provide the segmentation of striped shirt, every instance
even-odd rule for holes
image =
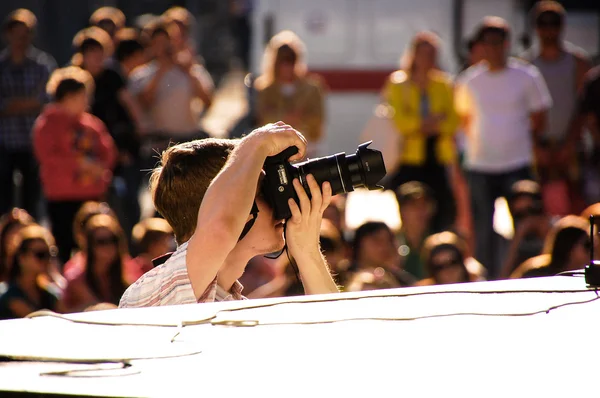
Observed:
[[[212,281],[200,298],[196,299],[187,271],[186,261],[187,249],[187,242],[180,246],[166,262],[146,273],[127,289],[120,300],[119,308],[127,308],[146,307],[198,303],[241,300],[246,298],[241,295],[243,287],[237,280],[229,292],[225,290],[217,284],[217,277]]]

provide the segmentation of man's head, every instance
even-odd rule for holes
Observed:
[[[481,23],[477,31],[476,40],[482,44],[485,60],[489,63],[491,67],[500,67],[504,65],[508,54],[510,41],[510,29],[508,24],[504,19],[497,17],[485,17]]]
[[[152,173],[150,181],[150,188],[155,207],[173,228],[177,242],[181,244],[189,240],[195,231],[199,208],[210,184],[225,165],[229,156],[236,146],[238,141],[234,140],[209,138],[178,144],[169,148],[162,154],[161,163]],[[259,254],[275,252],[282,249],[284,245],[283,234],[283,226],[274,219],[272,210],[259,195],[256,200],[259,213],[253,226],[242,241],[246,249],[251,250]],[[227,206],[227,202],[222,205]]]
[[[47,94],[66,111],[75,116],[79,116],[88,110],[90,97],[93,93],[94,89],[94,81],[90,73],[76,66],[67,67],[55,70],[50,77],[46,87]]]
[[[126,71],[130,72],[137,67],[145,63],[146,59],[145,50],[143,45],[137,36],[132,36],[119,39],[115,51],[115,57],[119,63],[125,67]]]
[[[8,15],[3,24],[3,33],[6,41],[11,51],[23,53],[28,49],[31,44],[33,38],[33,34],[37,23],[37,19],[33,13],[26,9],[17,9]]]
[[[555,1],[544,0],[537,3],[532,12],[537,35],[542,45],[556,45],[560,40],[564,25],[566,12],[562,5]]]
[[[535,216],[544,216],[544,210],[540,187],[537,182],[529,180],[522,180],[512,184],[511,191],[508,201],[509,208],[515,224],[519,224],[523,220],[528,217]]]
[[[164,12],[163,17],[167,18],[172,24],[170,32],[172,35],[173,44],[177,52],[184,50],[190,35],[191,29],[194,22],[194,17],[188,10],[182,7],[176,6]]]
[[[152,55],[156,58],[169,58],[173,56],[174,50],[169,30],[169,21],[164,18],[159,18],[152,21],[144,28],[148,33]]]
[[[410,228],[427,229],[435,212],[436,205],[430,188],[424,184],[416,181],[411,181],[400,186],[396,192],[400,208],[401,219],[403,224],[403,228]]]
[[[116,8],[112,7],[101,7],[94,12],[91,16],[89,22],[91,26],[96,26],[104,30],[109,34],[111,38],[114,37],[117,32],[125,26],[125,21],[126,19],[124,13],[120,10]]]

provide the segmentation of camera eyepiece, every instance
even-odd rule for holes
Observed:
[[[355,154],[346,156],[345,152],[292,165],[287,160],[298,151],[296,147],[291,147],[279,154],[269,158],[265,161],[264,170],[266,175],[261,188],[264,198],[273,209],[275,219],[289,219],[291,215],[287,199],[292,198],[299,201],[291,181],[297,177],[310,197],[310,190],[306,178],[308,174],[312,174],[320,186],[327,180],[331,185],[333,195],[350,192],[359,187],[365,187],[371,190],[382,188],[376,184],[386,175],[382,152],[368,148],[372,141],[360,145]]]

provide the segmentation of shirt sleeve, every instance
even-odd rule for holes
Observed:
[[[133,74],[129,82],[128,88],[132,94],[132,95],[136,96],[140,94],[149,83],[151,76],[148,66],[143,66],[136,69]]]
[[[205,90],[210,93],[214,91],[214,83],[210,75],[206,69],[201,65],[197,64],[192,67],[191,75],[197,79]]]
[[[552,105],[552,99],[544,79],[537,67],[530,65],[529,70],[530,79],[526,87],[527,105],[530,112],[537,112],[549,109]]]

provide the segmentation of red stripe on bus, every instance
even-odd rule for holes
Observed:
[[[383,87],[388,77],[395,70],[341,70],[329,69],[325,70],[315,69],[311,69],[309,73],[318,75],[322,78],[329,91],[334,92],[379,92]]]

